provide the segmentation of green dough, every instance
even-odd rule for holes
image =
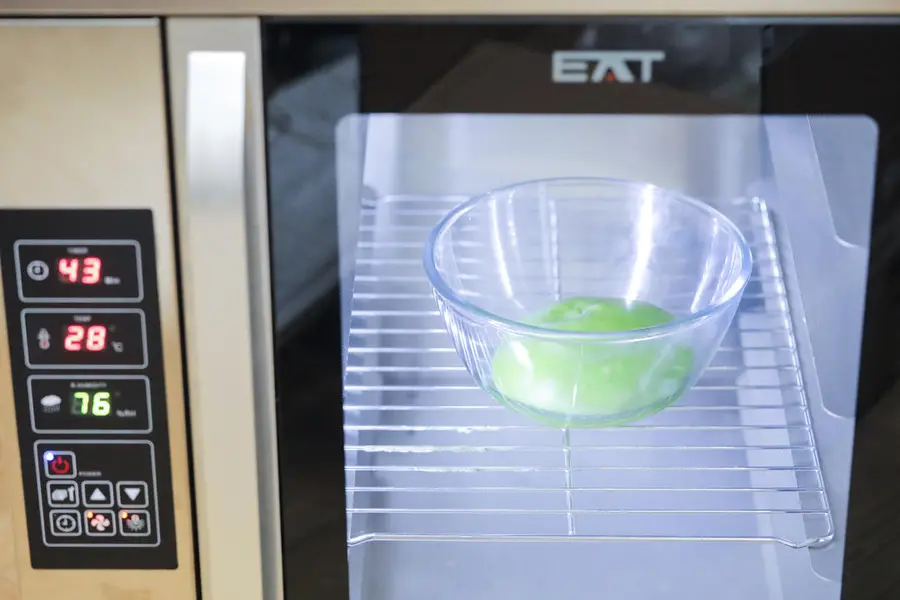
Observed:
[[[545,414],[550,420],[583,421],[590,425],[622,423],[660,410],[675,400],[683,392],[693,367],[693,352],[678,335],[629,343],[548,341],[524,337],[512,338],[500,345],[492,359],[493,382],[502,400],[539,417]],[[670,322],[674,317],[666,311],[645,302],[627,303],[620,299],[578,297],[565,300],[523,320],[527,324],[558,330],[577,332],[604,332],[640,329]]]

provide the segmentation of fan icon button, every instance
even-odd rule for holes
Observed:
[[[96,511],[85,511],[85,518],[87,533],[90,536],[115,536],[115,516],[112,511],[104,511],[100,510]]]

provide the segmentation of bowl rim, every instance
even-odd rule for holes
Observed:
[[[742,294],[752,273],[753,261],[751,250],[742,232],[730,219],[707,203],[681,193],[649,183],[614,178],[594,177],[559,177],[524,181],[497,188],[474,196],[451,209],[430,232],[424,246],[423,265],[434,293],[444,299],[454,311],[488,323],[497,328],[524,336],[575,341],[609,342],[622,341],[628,342],[663,337],[674,331],[694,326],[728,309]],[[649,190],[698,209],[711,216],[720,220],[736,239],[741,253],[741,266],[738,276],[720,300],[695,313],[674,319],[666,323],[632,330],[600,332],[574,332],[531,325],[501,316],[486,310],[456,294],[440,274],[435,263],[435,253],[438,239],[465,214],[493,196],[519,188],[542,184],[565,184],[610,185],[644,191]]]

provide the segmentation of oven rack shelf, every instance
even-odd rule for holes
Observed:
[[[796,549],[828,544],[834,531],[810,421],[772,219],[764,202],[757,198],[736,200],[729,215],[744,232],[754,253],[754,271],[735,320],[715,358],[696,386],[673,406],[645,420],[618,428],[594,430],[545,428],[502,407],[476,387],[456,355],[433,302],[421,262],[422,243],[436,221],[463,197],[385,197],[362,212],[357,250],[344,395],[348,533],[349,546],[375,541],[546,541],[651,540],[777,542]]]

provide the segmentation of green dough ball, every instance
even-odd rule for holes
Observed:
[[[682,393],[693,366],[693,354],[690,348],[676,343],[670,338],[646,340],[632,343],[607,343],[560,342],[521,337],[504,342],[493,355],[492,368],[494,385],[504,399],[541,413],[567,418],[594,420],[598,423],[630,420],[659,410],[673,401]],[[604,332],[640,329],[666,323],[674,319],[671,314],[648,303],[634,302],[626,304],[623,300],[579,297],[563,301],[524,320],[527,324],[558,330],[577,332]]]

